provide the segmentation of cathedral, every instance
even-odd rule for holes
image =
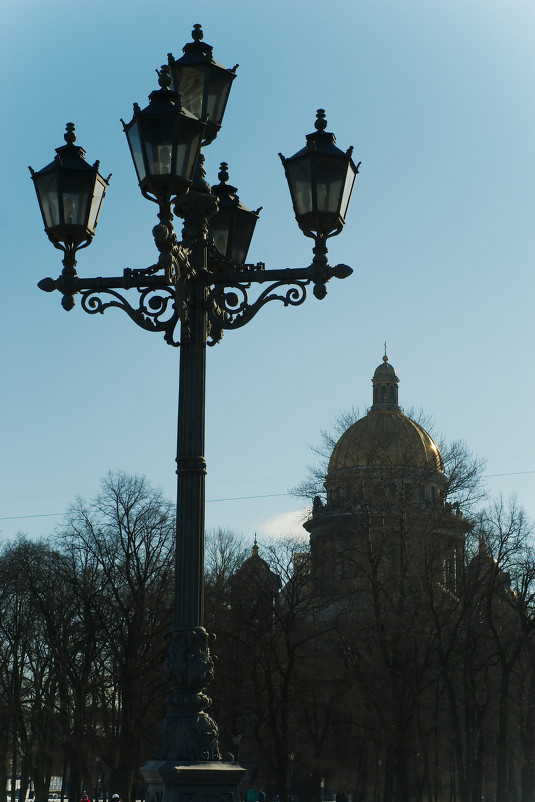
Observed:
[[[325,494],[314,498],[310,515],[303,525],[309,535],[309,552],[294,554],[296,573],[307,575],[306,590],[314,595],[318,604],[335,616],[343,609],[348,613],[358,605],[361,615],[366,605],[364,597],[376,587],[392,589],[409,588],[426,576],[445,592],[455,595],[465,559],[465,537],[470,527],[457,504],[449,501],[450,479],[441,452],[431,436],[421,425],[403,412],[398,402],[398,377],[386,354],[372,377],[372,403],[366,415],[349,426],[336,443],[331,453],[324,481]],[[274,601],[283,584],[262,559],[255,539],[252,554],[234,576],[233,585],[255,584],[255,606],[260,607],[260,597]]]
[[[459,509],[448,502],[448,478],[439,448],[424,428],[402,412],[398,402],[398,375],[385,354],[372,379],[373,388],[372,403],[367,414],[349,427],[336,443],[329,460],[325,482],[326,500],[315,497],[311,516],[304,526],[310,534],[311,577],[318,594],[347,597],[349,589],[362,590],[361,574],[368,574],[375,565],[384,579],[400,581],[402,572],[410,571],[425,561],[432,561],[437,580],[453,592],[463,559],[463,548],[466,526]]]

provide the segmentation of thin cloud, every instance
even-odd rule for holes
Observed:
[[[272,539],[279,539],[289,537],[305,540],[309,537],[302,524],[310,515],[311,509],[301,509],[279,514],[269,518],[260,523],[257,527],[257,533],[262,537]]]

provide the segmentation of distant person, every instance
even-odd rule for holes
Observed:
[[[80,802],[91,802],[90,798],[89,797],[86,793],[83,793]]]

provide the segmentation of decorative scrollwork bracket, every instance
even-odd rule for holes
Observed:
[[[264,305],[271,301],[281,301],[284,306],[297,306],[303,303],[307,295],[306,288],[308,284],[314,283],[313,293],[320,300],[326,296],[326,284],[332,277],[343,278],[352,274],[352,269],[345,265],[329,266],[326,261],[319,264],[315,260],[308,268],[300,269],[264,270],[247,269],[230,273],[222,273],[209,277],[211,286],[207,298],[207,310],[209,326],[209,335],[208,344],[213,345],[220,341],[225,329],[236,329],[242,327],[252,319]],[[268,282],[272,282],[252,300],[249,299],[249,292],[253,284],[262,284]],[[280,292],[281,288],[286,288],[284,292]]]

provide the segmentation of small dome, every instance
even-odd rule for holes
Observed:
[[[341,437],[334,448],[329,462],[328,473],[350,468],[371,466],[406,467],[420,468],[433,472],[444,472],[444,466],[439,450],[430,435],[417,423],[403,414],[398,404],[398,378],[394,367],[390,365],[386,353],[382,362],[375,371],[373,378],[373,404],[366,416],[353,424]]]
[[[372,381],[376,379],[384,379],[385,377],[389,377],[396,382],[400,381],[397,378],[396,372],[393,366],[388,362],[388,358],[385,353],[382,363],[376,368],[373,379]]]
[[[257,586],[261,586],[271,591],[275,594],[280,588],[282,583],[279,575],[272,571],[269,566],[268,562],[259,556],[259,549],[255,534],[255,538],[252,550],[252,555],[248,557],[236,571],[233,575],[232,580],[235,586],[237,580],[249,587],[250,592],[251,583]]]

